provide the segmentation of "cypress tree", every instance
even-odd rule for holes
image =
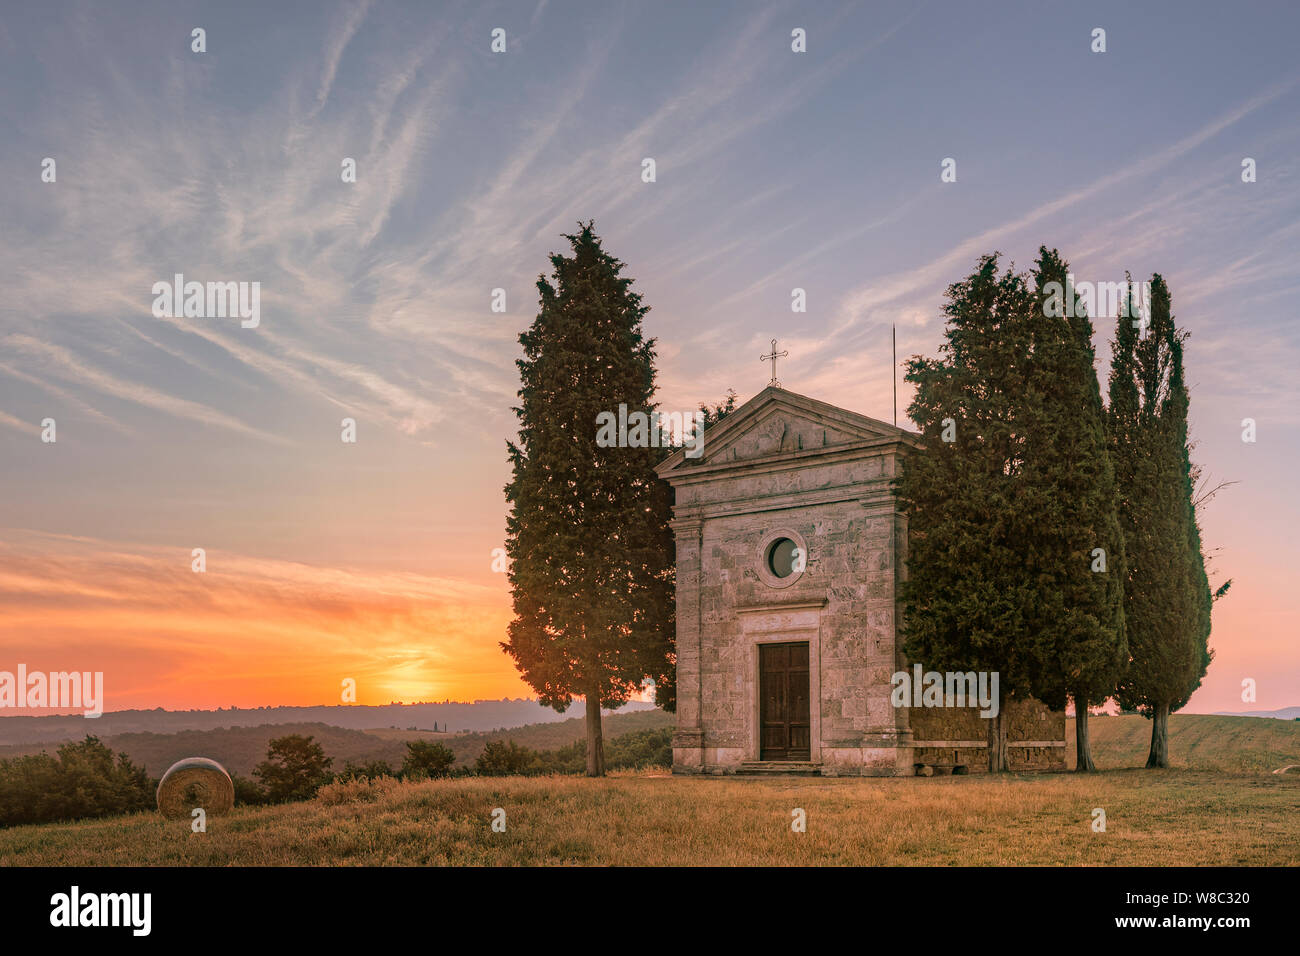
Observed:
[[[652,470],[662,451],[657,447],[603,447],[597,442],[598,416],[626,407],[628,417],[654,412],[654,340],[644,337],[641,322],[648,309],[621,274],[624,264],[605,252],[590,222],[568,238],[572,255],[552,254],[553,282],[539,275],[540,310],[530,328],[519,336],[525,357],[517,362],[521,377],[518,441],[507,444],[514,477],[505,490],[510,506],[506,547],[515,616],[503,645],[543,704],[563,712],[577,695],[585,697],[588,776],[604,775],[601,706],[620,706],[650,678],[661,693],[671,692],[673,660],[673,538],[669,527],[671,490]]]
[[[1130,663],[1115,695],[1123,708],[1135,710],[1152,720],[1152,738],[1147,767],[1168,767],[1168,715],[1185,704],[1204,676],[1212,655],[1208,648],[1211,598],[1194,507],[1187,419],[1189,400],[1184,378],[1182,355],[1185,335],[1175,328],[1168,288],[1158,273],[1150,282],[1150,308],[1145,335],[1139,335],[1133,306],[1119,319],[1113,352],[1108,416],[1111,450],[1118,483],[1120,520],[1127,544],[1127,577],[1125,583],[1125,614],[1128,625]]]
[[[998,272],[998,255],[983,256],[973,274],[947,289],[945,341],[936,359],[917,356],[908,362],[906,379],[917,387],[908,414],[922,431],[927,449],[906,459],[897,492],[909,520],[908,579],[903,586],[905,651],[909,659],[936,670],[979,670],[999,673],[998,715],[989,725],[989,771],[996,772],[1007,768],[1007,700],[1034,693],[1052,651],[1051,636],[1036,627],[1035,583],[1024,574],[1023,543],[1032,517],[1021,505],[1027,442],[1024,399],[1029,383],[1032,327],[1040,303],[1022,275]]]
[[[1180,710],[1200,686],[1214,655],[1208,645],[1211,628],[1212,607],[1215,597],[1210,588],[1199,525],[1195,496],[1195,477],[1197,470],[1192,462],[1188,420],[1190,397],[1186,386],[1184,368],[1184,343],[1189,333],[1177,330],[1171,313],[1169,324],[1174,333],[1171,343],[1171,392],[1170,425],[1177,454],[1177,468],[1180,519],[1187,541],[1185,554],[1187,582],[1192,610],[1189,629],[1192,652],[1190,668],[1184,692],[1172,701],[1169,712]],[[1164,752],[1149,755],[1148,766],[1168,766],[1167,723],[1161,744]],[[1165,310],[1170,308],[1170,297],[1162,277],[1157,274],[1153,278],[1153,292],[1158,285]]]
[[[1034,583],[1037,602],[1037,627],[1055,639],[1056,652],[1048,657],[1038,682],[1038,696],[1054,708],[1063,708],[1066,695],[1074,701],[1076,715],[1077,771],[1094,771],[1088,736],[1088,707],[1109,699],[1127,655],[1123,609],[1124,543],[1116,510],[1114,476],[1107,446],[1104,408],[1094,362],[1093,327],[1083,302],[1068,284],[1068,265],[1056,251],[1041,247],[1034,274],[1040,308],[1033,326],[1030,380],[1025,391],[1027,448],[1021,507],[1032,520],[1023,539],[1026,572]]]

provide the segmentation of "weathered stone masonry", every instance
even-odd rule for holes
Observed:
[[[700,459],[689,459],[680,451],[658,467],[675,489],[674,527],[677,543],[677,632],[678,728],[673,740],[674,772],[732,772],[760,763],[760,645],[808,643],[808,757],[798,761],[825,774],[911,775],[917,762],[935,764],[965,763],[973,773],[985,769],[982,740],[986,724],[970,710],[893,708],[890,675],[907,666],[900,649],[898,588],[906,557],[906,525],[891,488],[903,456],[921,447],[919,437],[902,429],[771,386],[708,431]],[[1027,700],[1013,722],[1012,766],[1056,768],[1064,762],[1064,717]],[[768,547],[784,538],[794,542],[803,556],[803,569],[779,578],[767,562]]]

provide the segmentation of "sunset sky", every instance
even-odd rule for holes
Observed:
[[[0,23],[0,670],[103,670],[108,710],[338,703],[341,680],[356,678],[359,703],[530,696],[499,644],[511,615],[506,575],[492,571],[492,550],[503,545],[519,334],[537,311],[536,279],[579,219],[591,219],[650,307],[646,331],[659,339],[659,400],[667,412],[762,390],[770,373],[757,357],[778,337],[787,389],[889,421],[891,413],[890,325],[897,324],[899,359],[939,347],[943,291],[993,249],[1027,269],[1040,243],[1059,248],[1080,281],[1167,278],[1186,347],[1195,459],[1227,487],[1202,516],[1212,584],[1235,581],[1214,612],[1214,663],[1187,711],[1268,710],[1300,704],[1298,480],[1300,457],[1300,64],[1294,55],[1300,12],[1291,4],[1115,4],[817,3],[162,3],[102,6],[57,1],[8,6]],[[260,281],[261,325],[242,329],[237,318],[156,318],[151,287],[179,272],[196,281]],[[1097,319],[1099,363],[1105,375],[1113,322]],[[357,420],[357,444],[340,442],[341,418]],[[791,288],[807,289],[808,312],[791,313]],[[807,53],[791,52],[791,29],[807,30]],[[41,442],[42,419],[56,419],[57,443]],[[192,549],[206,549],[207,573],[191,572]],[[1106,29],[1107,52],[1091,53],[1093,28]],[[343,158],[356,159],[357,182],[340,181]],[[657,182],[641,182],[643,158],[656,159]],[[205,29],[207,53],[191,52],[193,28]],[[956,159],[957,182],[939,181],[946,157]],[[489,49],[496,27],[507,31],[507,53]],[[56,182],[41,182],[43,158],[56,160]],[[489,308],[496,287],[508,294],[504,315]],[[1246,417],[1257,421],[1257,443],[1240,439]],[[1257,701],[1240,700],[1244,678],[1257,681]],[[1257,182],[1241,181],[1245,157],[1256,160]]]

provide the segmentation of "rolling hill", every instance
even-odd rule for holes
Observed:
[[[1261,773],[1300,763],[1300,723],[1272,718],[1189,714],[1173,714],[1169,720],[1169,750],[1171,767],[1237,773]],[[1094,760],[1099,770],[1144,766],[1150,744],[1151,722],[1139,716],[1094,716],[1088,721]],[[1067,719],[1067,766],[1073,769],[1075,758],[1074,721]]]
[[[336,727],[317,722],[182,731],[174,734],[128,733],[100,737],[111,750],[125,752],[135,764],[143,765],[151,776],[158,777],[175,761],[190,756],[205,756],[217,760],[230,772],[249,777],[254,766],[265,758],[270,739],[289,734],[311,735],[334,761],[333,769],[341,771],[347,762],[362,763],[381,759],[399,768],[406,752],[406,739],[432,739],[443,743],[455,752],[458,764],[472,764],[490,739],[509,739],[536,750],[548,750],[571,744],[585,736],[584,718],[578,717],[554,723],[542,723],[478,733],[451,735],[379,727],[370,731]],[[603,723],[605,739],[632,731],[671,726],[675,718],[657,709],[604,715]],[[57,744],[23,744],[0,747],[0,758],[56,749]]]
[[[283,724],[319,723],[358,731],[380,727],[433,729],[434,723],[453,732],[482,732],[541,723],[558,723],[570,719],[530,698],[457,702],[403,704],[241,708],[184,711],[144,710],[110,711],[95,719],[79,715],[7,716],[0,719],[0,746],[78,740],[90,734],[103,738],[130,733],[172,734],[187,731]],[[655,709],[649,703],[632,702],[615,712],[624,713]],[[575,704],[576,713],[581,714],[581,704]]]
[[[129,733],[100,737],[112,750],[125,752],[156,777],[181,757],[202,755],[218,760],[232,772],[247,776],[264,757],[270,739],[290,733],[312,735],[334,760],[334,769],[341,770],[345,764],[381,760],[400,766],[408,739],[435,739],[452,749],[459,765],[472,764],[489,740],[508,739],[536,750],[552,750],[585,738],[584,718],[578,718],[475,733],[448,735],[389,728],[352,729],[311,722],[226,728],[169,734]],[[1300,765],[1300,722],[1254,717],[1174,714],[1170,719],[1170,754],[1173,767],[1231,773],[1266,773],[1288,765]],[[1090,719],[1094,759],[1101,770],[1143,766],[1149,746],[1150,722],[1138,716],[1105,716]],[[603,724],[606,738],[638,730],[671,727],[676,718],[658,709],[606,715]],[[0,746],[0,758],[53,749],[56,744]],[[1074,767],[1074,729],[1072,720],[1067,721],[1067,766]]]

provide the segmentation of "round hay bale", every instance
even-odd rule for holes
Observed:
[[[229,812],[234,805],[234,788],[230,776],[217,761],[201,757],[191,757],[175,762],[163,776],[157,790],[158,810],[167,818],[190,818],[194,808],[202,808],[207,816],[219,816]]]

